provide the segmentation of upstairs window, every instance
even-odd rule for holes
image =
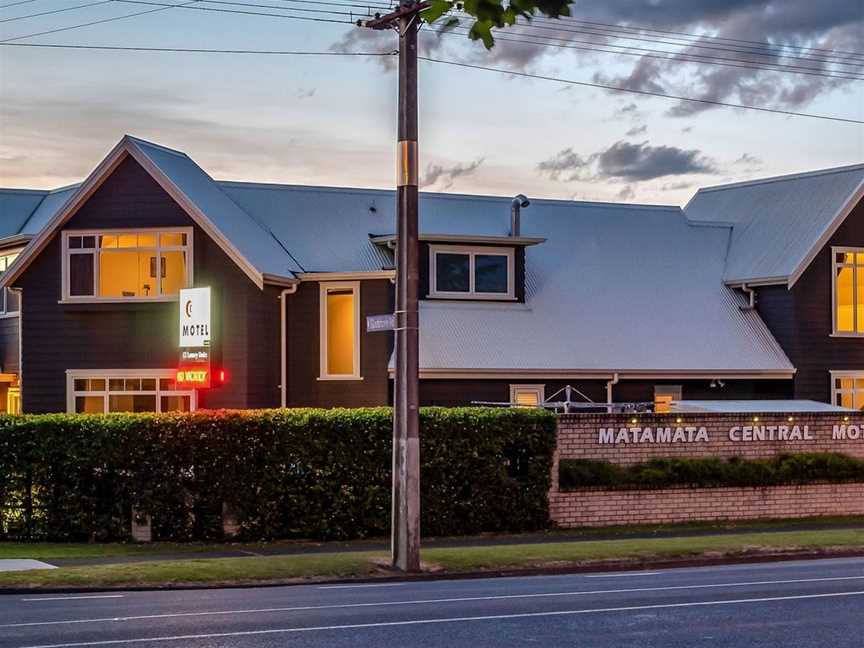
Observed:
[[[63,296],[64,300],[109,301],[140,300],[144,302],[175,299],[180,289],[192,285],[192,232],[190,228],[157,230],[119,230],[95,232],[63,231]]]
[[[19,301],[18,294],[7,288],[0,290],[0,315],[10,315],[17,314],[19,310]],[[20,254],[21,249],[11,250],[0,253],[0,275],[6,272]]]
[[[487,299],[510,300],[515,299],[514,278],[514,248],[447,246],[430,246],[430,297],[457,299]]]
[[[360,380],[360,306],[359,302],[360,288],[359,282],[336,282],[320,284],[320,380]]]
[[[833,269],[834,333],[838,335],[864,335],[864,248],[835,248],[832,250],[834,260]]]
[[[529,384],[514,384],[510,386],[510,403],[516,407],[531,408],[541,407],[545,401],[545,385]]]

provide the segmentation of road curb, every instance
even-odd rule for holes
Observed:
[[[172,583],[156,585],[141,585],[45,587],[0,587],[0,595],[37,594],[71,594],[124,591],[130,592],[169,591],[266,588],[311,585],[365,584],[473,579],[616,572],[766,563],[834,558],[855,558],[864,557],[864,548],[852,550],[827,551],[823,550],[797,550],[734,554],[725,556],[691,556],[678,558],[635,560],[602,561],[547,567],[454,571],[425,572],[420,574],[399,574],[362,577],[284,579],[268,581],[225,583]]]

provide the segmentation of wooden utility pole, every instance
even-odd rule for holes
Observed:
[[[420,563],[419,368],[419,321],[418,300],[419,286],[418,153],[417,36],[420,24],[419,13],[429,4],[402,0],[398,10],[361,24],[372,29],[396,28],[399,38],[397,176],[396,311],[392,498],[391,545],[393,567],[406,572],[420,571]]]

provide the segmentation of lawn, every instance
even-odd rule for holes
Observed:
[[[864,529],[829,529],[818,531],[790,531],[636,539],[590,540],[533,544],[426,548],[421,555],[427,570],[437,573],[548,567],[592,566],[608,561],[638,562],[648,560],[684,559],[705,556],[715,557],[806,549],[831,551],[844,550],[864,550]],[[238,558],[195,558],[191,552],[188,560],[155,561],[87,566],[64,567],[54,570],[0,573],[0,587],[110,587],[114,586],[283,582],[381,576],[390,573],[381,566],[387,561],[387,552],[354,551],[350,552],[305,554],[285,556],[254,556]]]

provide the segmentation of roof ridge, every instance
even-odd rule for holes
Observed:
[[[756,185],[797,180],[800,179],[847,172],[855,170],[864,170],[864,163],[858,163],[856,164],[827,168],[763,178],[710,186],[699,188],[696,193],[697,194]]]
[[[393,194],[396,189],[363,187],[343,187],[328,185],[308,185],[285,183],[225,180],[214,180],[219,185],[228,187],[270,189],[274,190],[281,189],[295,191],[330,191],[345,193]],[[531,198],[531,203],[545,203],[578,205],[611,208],[619,208],[623,207],[632,208],[682,211],[681,205],[576,200],[553,198]],[[467,194],[426,191],[421,190],[419,195],[434,197],[449,200],[511,200],[513,196],[485,194]]]
[[[126,133],[123,138],[137,144],[141,144],[155,148],[162,151],[182,157],[186,158],[190,157],[185,152],[175,149],[141,138]]]
[[[30,189],[26,188],[4,187],[0,187],[0,193],[8,193],[31,194],[39,194],[45,196],[53,190],[43,189]]]

